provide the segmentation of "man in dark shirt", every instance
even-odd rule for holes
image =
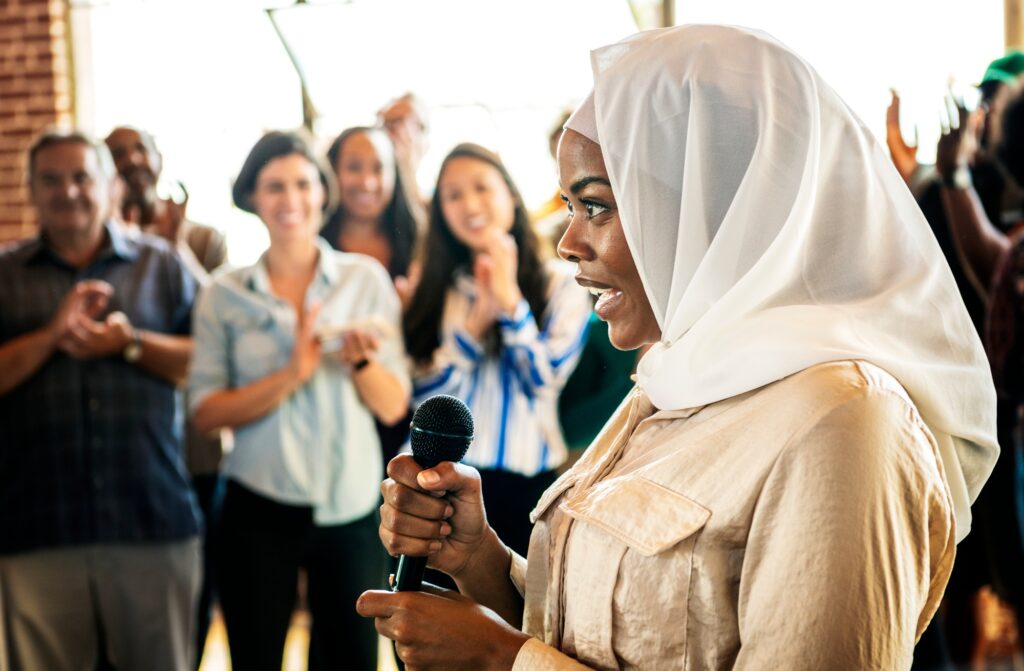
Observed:
[[[0,249],[0,603],[3,641],[12,669],[92,668],[101,659],[120,669],[182,669],[192,666],[196,600],[200,576],[197,508],[181,453],[182,409],[176,385],[185,375],[191,351],[190,315],[197,284],[168,244],[156,237],[128,232],[108,220],[113,167],[107,148],[81,133],[51,131],[38,138],[28,153],[29,190],[39,218],[39,236]]]

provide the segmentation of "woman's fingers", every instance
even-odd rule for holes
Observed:
[[[439,541],[451,534],[451,525],[443,519],[420,517],[386,504],[380,506],[381,526],[388,531],[390,536],[430,541]]]
[[[314,337],[316,322],[322,306],[318,303],[314,303],[299,315],[298,330],[304,339],[308,339]]]
[[[393,508],[402,513],[411,515],[425,519],[443,520],[452,514],[451,506],[446,500],[433,495],[433,493],[420,491],[416,489],[396,482],[392,479],[388,479],[382,484],[381,489],[385,505]]]

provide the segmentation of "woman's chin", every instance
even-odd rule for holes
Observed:
[[[616,326],[613,322],[609,322],[609,328],[608,335],[612,346],[621,351],[628,351],[637,349],[645,344],[642,338],[631,332],[627,325]]]

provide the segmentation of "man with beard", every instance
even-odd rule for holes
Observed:
[[[162,167],[162,158],[151,135],[146,131],[128,126],[121,126],[113,130],[105,139],[125,188],[121,204],[121,217],[124,222],[164,238],[176,245],[185,262],[202,278],[226,261],[226,243],[223,235],[214,228],[189,221],[185,215],[187,198],[181,203],[160,197],[157,191],[157,184]]]
[[[146,234],[131,234],[108,218],[114,169],[106,147],[78,131],[46,131],[32,144],[28,154],[28,189],[39,220],[39,235],[0,248],[0,647],[0,667],[15,669],[93,669],[101,659],[117,669],[182,669],[193,664],[195,610],[200,578],[199,517],[181,451],[181,401],[177,386],[185,376],[191,353],[191,312],[198,284],[166,241]]]
[[[226,261],[226,246],[224,236],[214,228],[189,221],[185,216],[186,201],[181,203],[159,197],[157,184],[162,167],[162,158],[151,135],[146,131],[128,126],[113,129],[106,139],[124,190],[120,207],[122,220],[127,224],[164,238],[176,247],[182,259],[201,283],[205,284],[211,272]],[[204,574],[199,605],[197,640],[197,653],[201,659],[210,621],[214,590],[210,572],[211,524],[214,514],[219,467],[223,456],[221,434],[204,435],[195,430],[191,422],[187,420],[185,447],[186,461],[206,524],[204,543]]]

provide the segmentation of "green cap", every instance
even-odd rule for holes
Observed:
[[[1014,50],[1008,53],[1004,56],[991,62],[988,67],[982,79],[981,85],[991,81],[997,81],[1009,84],[1015,83],[1019,75],[1024,74],[1024,52]]]

